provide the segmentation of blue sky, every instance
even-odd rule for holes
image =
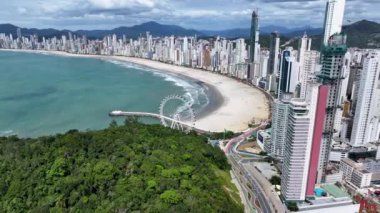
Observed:
[[[260,22],[262,26],[272,25],[285,26],[290,28],[307,26],[322,27],[326,0],[2,0],[0,10],[0,22],[13,24],[24,27],[31,27],[44,28],[49,27],[61,29],[109,29],[120,26],[130,26],[149,21],[156,21],[163,24],[174,24],[193,29],[212,29],[246,28],[250,26],[250,15],[253,9],[258,8],[260,16]],[[367,19],[380,22],[380,0],[347,0],[345,16],[345,22]]]

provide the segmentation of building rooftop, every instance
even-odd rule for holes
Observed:
[[[349,195],[345,192],[335,185],[330,184],[327,184],[320,186],[327,191],[332,197],[336,198],[340,198],[349,197]]]
[[[365,170],[361,170],[361,173],[366,174],[371,173],[369,171]]]
[[[345,213],[358,212],[359,210],[359,204],[354,204],[356,205],[350,205],[340,206],[332,207],[328,208],[318,209],[303,211],[301,212],[310,213],[322,213],[320,212],[326,213],[330,213],[347,212]]]

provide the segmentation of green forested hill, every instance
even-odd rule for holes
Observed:
[[[230,183],[229,168],[226,159],[221,151],[206,144],[205,138],[194,135],[188,135],[156,125],[147,125],[136,123],[130,123],[122,127],[113,126],[105,130],[82,133],[77,131],[70,131],[65,134],[34,139],[0,138],[0,212],[208,212],[243,212],[235,186]]]
[[[375,22],[366,20],[362,20],[343,27],[342,31],[347,34],[347,46],[351,48],[380,48],[380,24]],[[322,41],[323,35],[311,35],[312,41],[312,50],[320,50]],[[295,39],[288,45],[298,49],[299,47],[299,39]]]

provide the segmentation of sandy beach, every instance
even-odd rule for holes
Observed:
[[[177,66],[145,59],[120,56],[107,56],[83,55],[71,54],[63,52],[49,51],[25,50],[5,50],[8,51],[18,51],[38,53],[59,55],[61,56],[80,57],[117,60],[136,64],[163,71],[181,75],[201,81],[215,88],[223,96],[223,101],[221,105],[213,111],[197,120],[195,125],[197,129],[201,129],[206,131],[219,132],[226,130],[236,131],[243,131],[247,129],[252,120],[259,121],[268,119],[269,111],[268,101],[264,93],[258,89],[249,86],[231,78],[214,73],[201,70]]]

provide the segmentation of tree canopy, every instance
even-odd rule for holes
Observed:
[[[175,130],[162,127],[158,125],[146,125],[134,122],[126,122],[125,126],[118,126],[114,123],[107,129],[99,131],[80,132],[75,130],[62,134],[31,139],[20,139],[14,136],[0,138],[0,212],[132,212],[136,211],[145,212],[243,212],[242,203],[232,196],[225,177],[230,178],[228,172],[231,168],[222,152],[206,143],[207,138],[193,134],[187,135]]]

